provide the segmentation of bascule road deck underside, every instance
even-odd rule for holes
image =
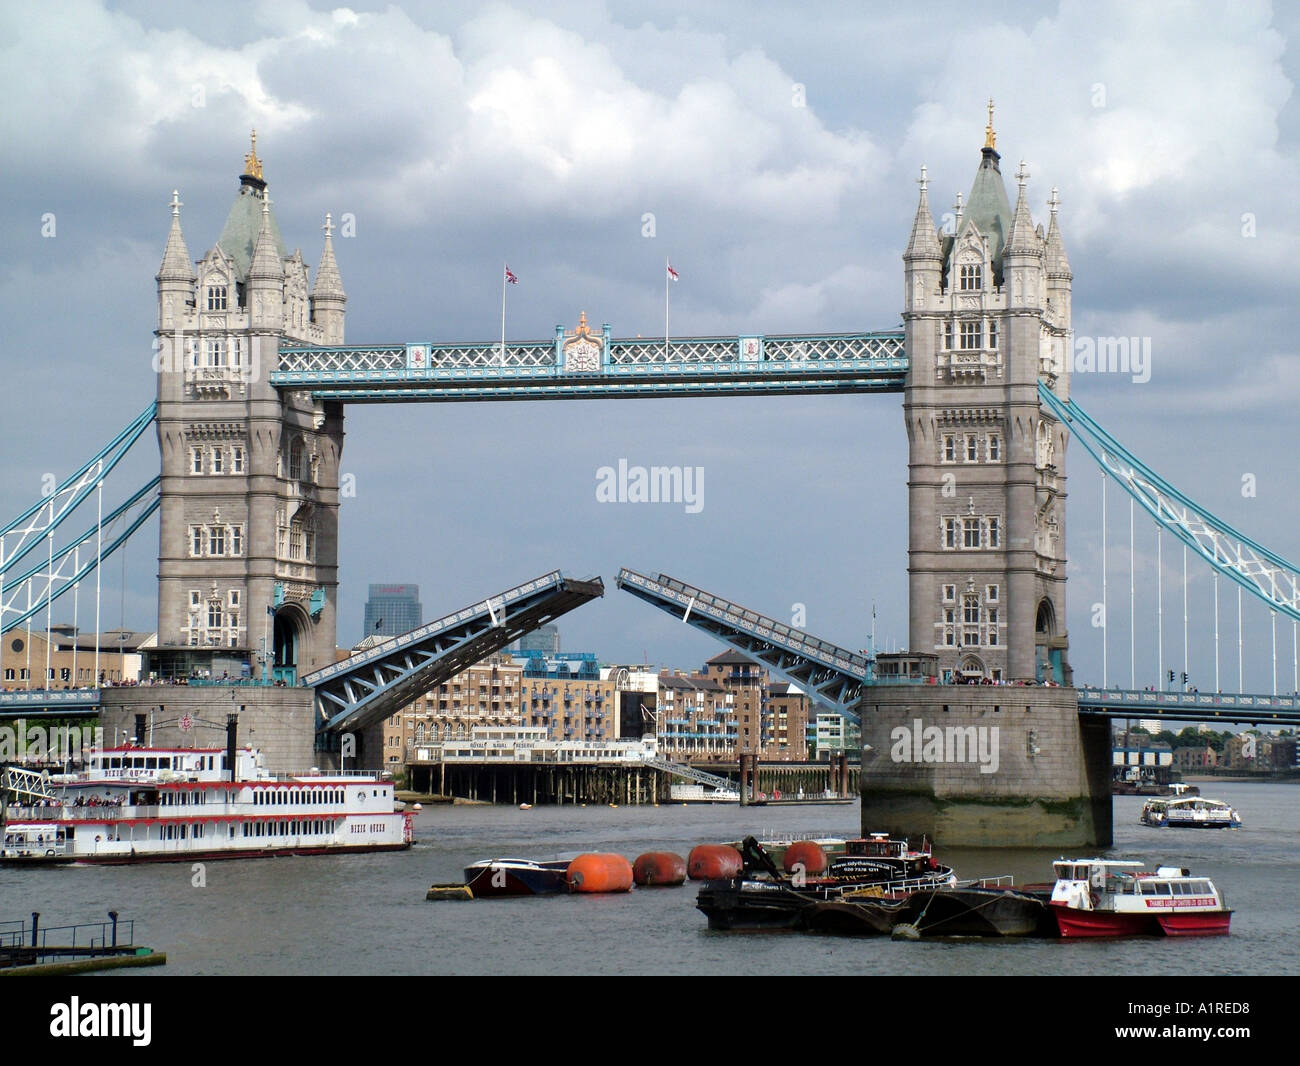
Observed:
[[[803,689],[814,700],[857,720],[859,700],[870,675],[866,658],[698,588],[662,574],[655,579],[623,567],[617,579],[617,587],[714,636],[727,645],[755,659],[780,676]]]
[[[337,735],[355,732],[377,723],[457,673],[516,641],[519,637],[604,594],[604,585],[599,577],[588,580],[569,579],[557,570],[505,591],[486,598],[403,635],[384,642],[329,667],[304,676],[301,683],[315,690],[318,731]]]

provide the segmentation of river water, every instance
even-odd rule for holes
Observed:
[[[200,888],[189,864],[33,869],[0,868],[0,920],[19,919],[38,909],[43,926],[101,920],[110,908],[135,921],[136,941],[168,952],[165,974],[455,974],[459,975],[680,974],[710,975],[987,974],[1052,975],[1300,974],[1300,928],[1295,920],[1296,887],[1300,882],[1300,784],[1226,782],[1201,786],[1207,795],[1236,805],[1246,823],[1242,830],[1156,830],[1137,825],[1142,798],[1116,797],[1114,857],[1187,867],[1213,877],[1236,912],[1229,937],[1188,940],[894,942],[887,938],[845,939],[786,933],[713,933],[694,906],[695,888],[639,889],[621,896],[568,896],[459,902],[425,902],[429,884],[461,880],[461,868],[476,859],[512,856],[545,859],[587,850],[618,851],[631,859],[643,851],[669,849],[685,855],[692,845],[789,830],[805,835],[857,835],[857,806],[753,808],[678,806],[612,808],[443,806],[425,808],[416,818],[417,845],[408,852],[208,862]],[[1049,880],[1057,851],[940,849],[936,853],[963,877],[1013,874],[1018,882]]]

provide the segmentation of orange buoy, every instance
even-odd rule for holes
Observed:
[[[631,891],[633,883],[633,872],[631,864],[621,855],[609,853],[585,853],[575,858],[568,866],[566,879],[571,891],[582,893],[610,893]]]
[[[727,879],[737,876],[743,868],[743,860],[738,850],[726,845],[713,845],[703,844],[693,848],[688,858],[688,872],[691,880],[714,880]]]
[[[783,859],[783,866],[786,873],[796,873],[796,866],[800,866],[803,874],[815,876],[825,873],[827,866],[827,857],[822,847],[815,842],[804,840],[792,843],[785,851]]]
[[[634,881],[639,886],[672,886],[681,885],[687,878],[687,863],[681,856],[670,852],[650,852],[641,855],[636,859],[633,868]]]

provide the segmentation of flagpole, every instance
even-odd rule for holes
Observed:
[[[501,332],[501,363],[503,367],[506,361],[505,350],[506,299],[506,276],[508,269],[508,265],[503,262],[503,269],[501,277],[502,291]]]
[[[669,289],[671,278],[669,273],[670,263],[666,256],[665,267],[665,362],[669,357]]]

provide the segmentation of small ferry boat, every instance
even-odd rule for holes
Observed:
[[[567,872],[573,859],[542,861],[513,858],[500,858],[488,860],[481,860],[464,868],[464,884],[472,893],[474,898],[483,898],[556,894],[568,892]]]
[[[407,849],[412,844],[412,814],[396,810],[393,781],[370,771],[276,775],[266,771],[259,753],[250,747],[236,751],[232,749],[119,747],[94,753],[83,772],[52,776],[11,768],[6,773],[7,795],[0,862],[8,864],[116,864]]]
[[[1150,800],[1144,805],[1139,820],[1144,825],[1161,828],[1241,828],[1242,821],[1237,811],[1225,802],[1197,796],[1179,796],[1174,798]]]
[[[1154,873],[1144,872],[1142,862],[1093,859],[1060,860],[1054,863],[1056,878],[1049,905],[1062,937],[1115,937],[1139,935],[1190,936],[1228,934],[1231,914],[1221,894],[1209,878],[1191,876],[1185,868],[1159,867]]]

